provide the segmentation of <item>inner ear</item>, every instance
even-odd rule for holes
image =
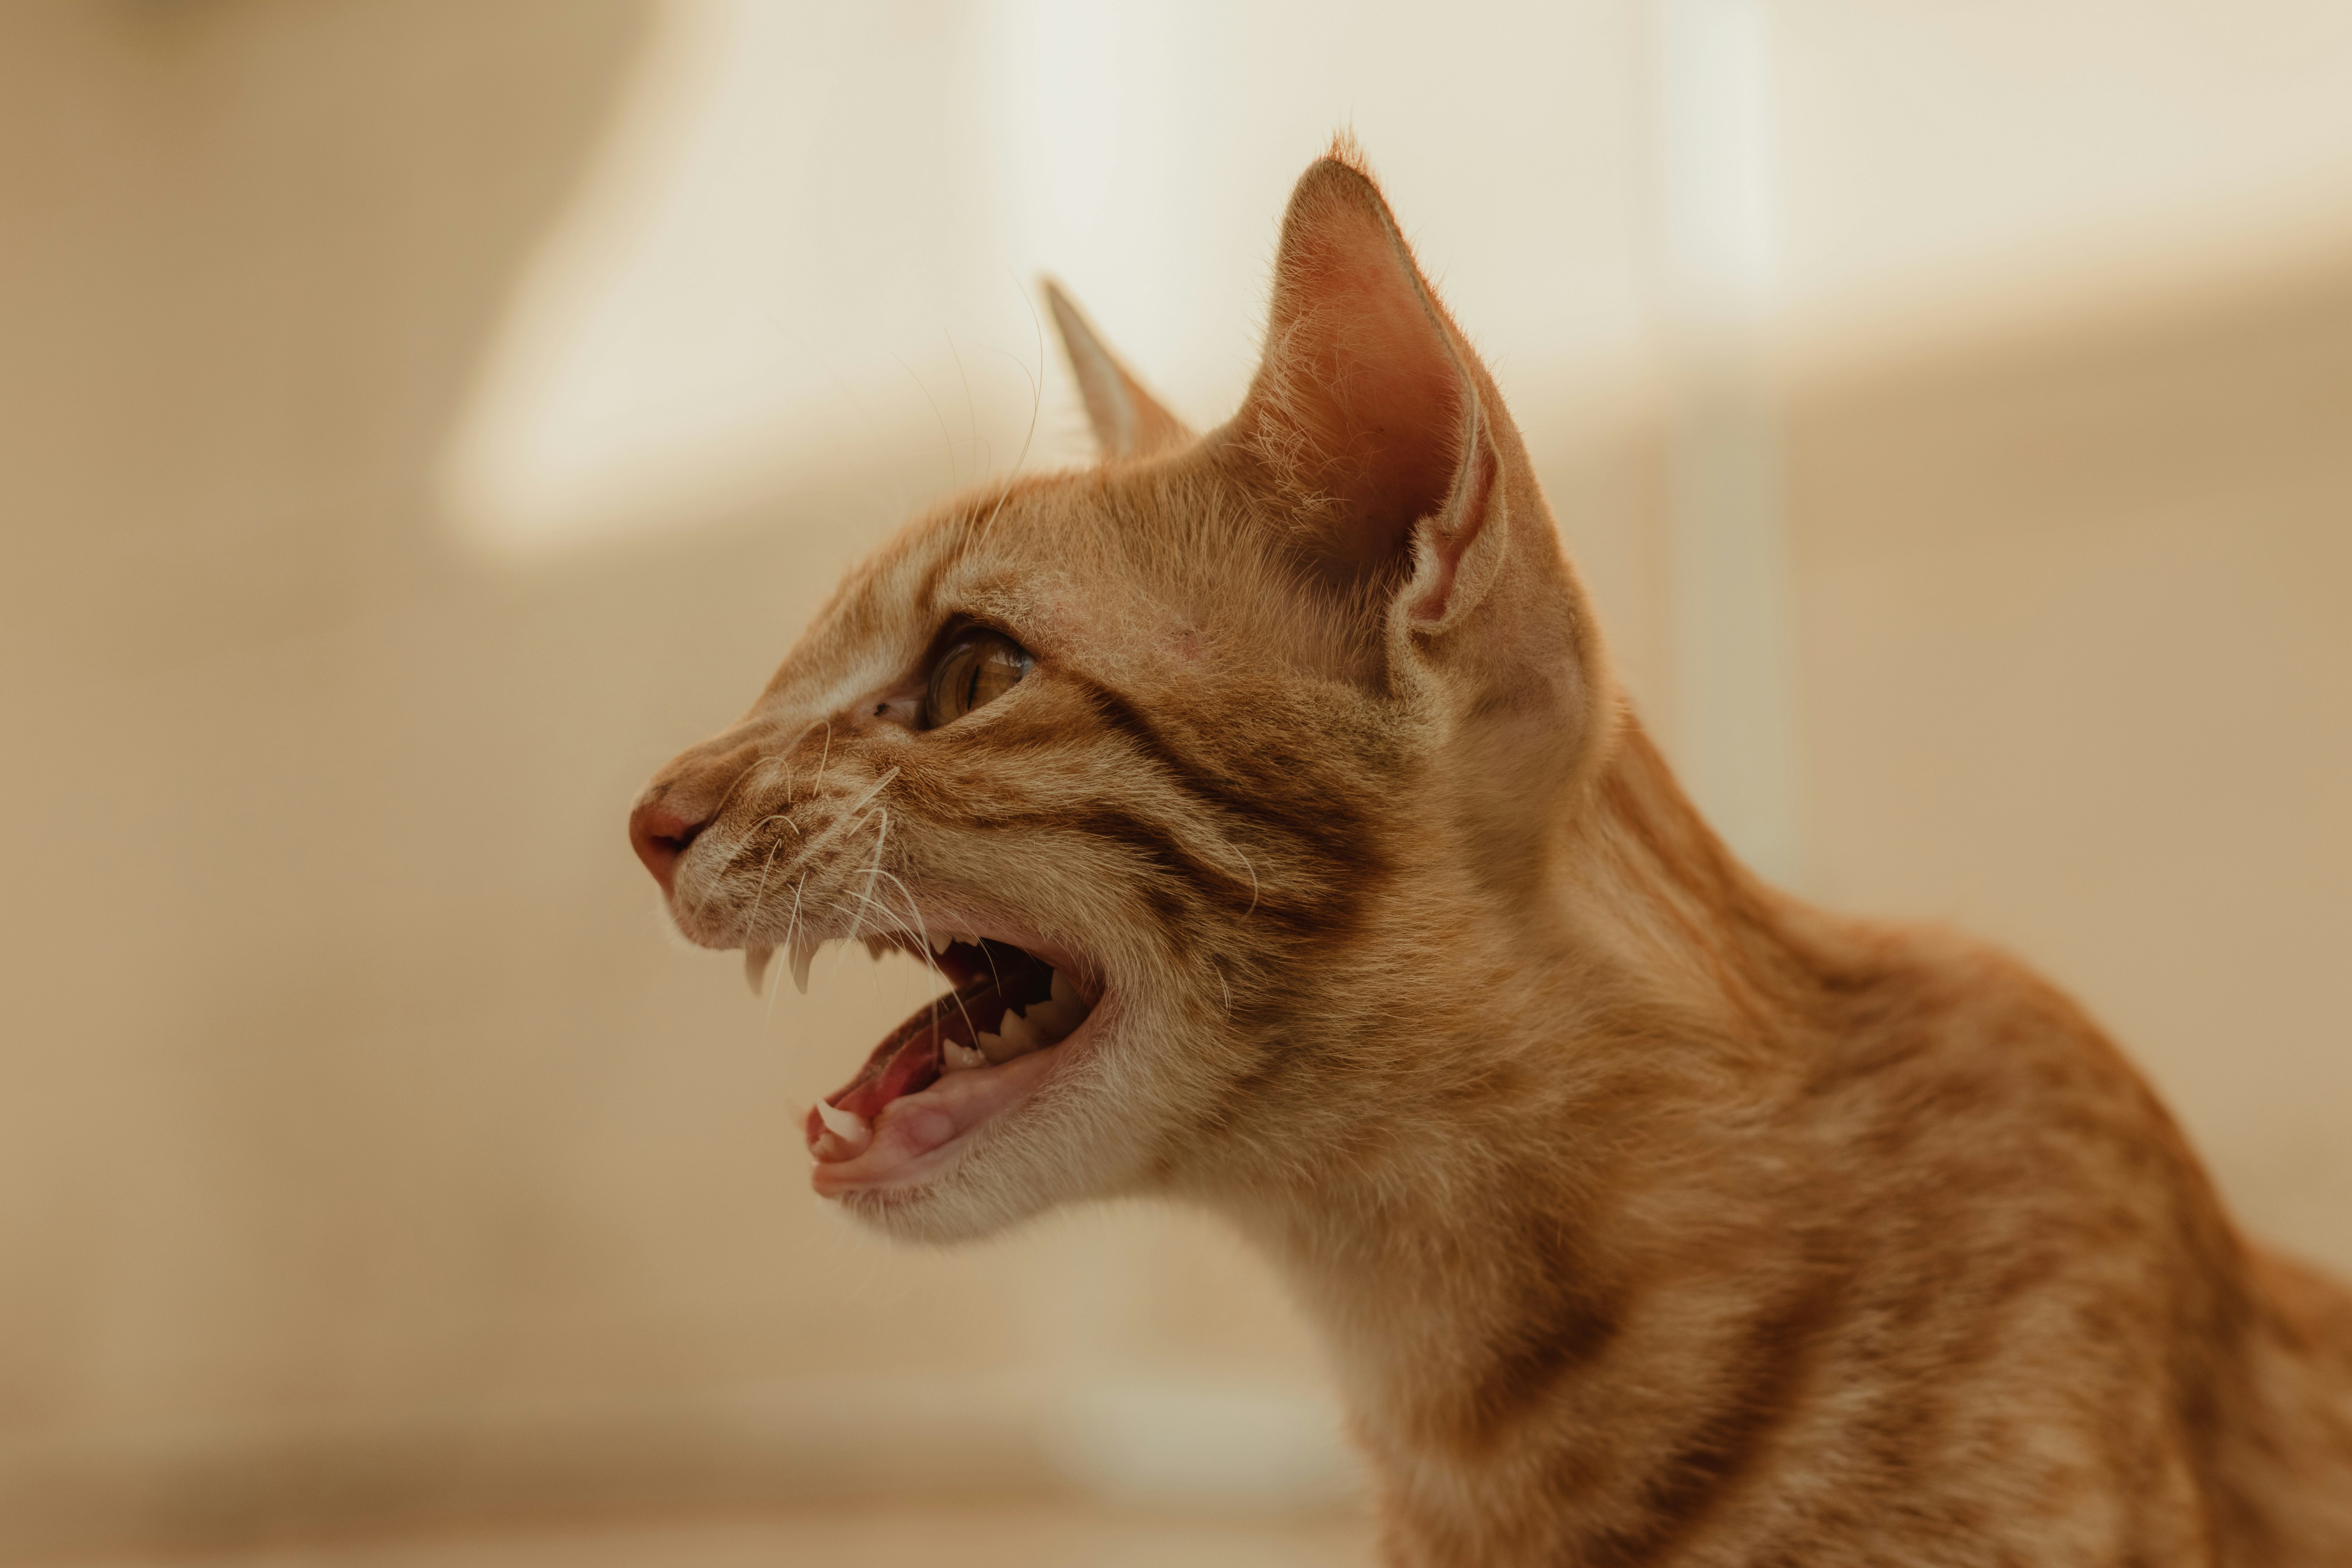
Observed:
[[[1394,570],[1410,558],[1414,523],[1444,510],[1475,437],[1475,395],[1453,329],[1425,283],[1377,187],[1360,169],[1336,157],[1312,166],[1297,187],[1283,224],[1265,358],[1234,428],[1283,487],[1327,568],[1344,577]]]

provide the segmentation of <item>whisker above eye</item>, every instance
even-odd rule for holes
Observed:
[[[1042,328],[1042,319],[1037,316],[1034,302],[1025,289],[1020,293],[1030,311],[1036,334],[1039,363],[1036,374],[1030,377],[1026,363],[1009,354],[1004,355],[1022,369],[1033,390],[1032,413],[1020,453],[1007,472],[1003,487],[988,517],[976,531],[983,537],[991,530],[1010,495],[1014,481],[1031,449],[1041,407],[1045,353]],[[1001,354],[1005,351],[991,350]]]

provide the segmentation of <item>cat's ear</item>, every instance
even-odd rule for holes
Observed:
[[[1159,404],[1108,348],[1059,284],[1049,279],[1043,285],[1102,457],[1113,459],[1148,456],[1188,443],[1193,437],[1181,422]]]
[[[1311,165],[1296,187],[1284,220],[1275,268],[1270,321],[1263,362],[1232,430],[1275,483],[1312,565],[1341,584],[1374,579],[1402,583],[1415,624],[1454,620],[1477,596],[1494,563],[1472,557],[1497,491],[1490,383],[1423,277],[1382,195],[1348,148]],[[1500,541],[1489,540],[1478,558],[1497,555]]]

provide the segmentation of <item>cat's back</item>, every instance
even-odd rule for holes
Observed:
[[[2258,1560],[2284,1564],[2352,1564],[2352,1286],[2292,1258],[2255,1247],[2251,1267],[2260,1318],[2252,1337],[2252,1398],[2260,1416],[2229,1449],[2226,1485],[2266,1533],[2254,1540],[2265,1551]]]
[[[2072,999],[2011,956],[1941,930],[1851,927],[1826,994],[1821,1047],[1801,1094],[1852,1291],[1830,1380],[1844,1383],[1861,1419],[1825,1443],[1879,1445],[1879,1486],[1964,1534],[1988,1529],[2060,1549],[2028,1560],[2352,1565],[2352,1292],[2323,1273],[2252,1248],[2238,1235],[2179,1127],[2135,1068]]]

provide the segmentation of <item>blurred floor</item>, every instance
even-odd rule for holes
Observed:
[[[78,1568],[782,1568],[854,1562],[863,1568],[953,1563],[957,1568],[1164,1568],[1210,1563],[1223,1568],[1334,1568],[1371,1563],[1373,1527],[1369,1520],[1346,1516],[1254,1521],[1210,1520],[1024,1503],[818,1510],[587,1526],[488,1530],[201,1553],[76,1560]]]

